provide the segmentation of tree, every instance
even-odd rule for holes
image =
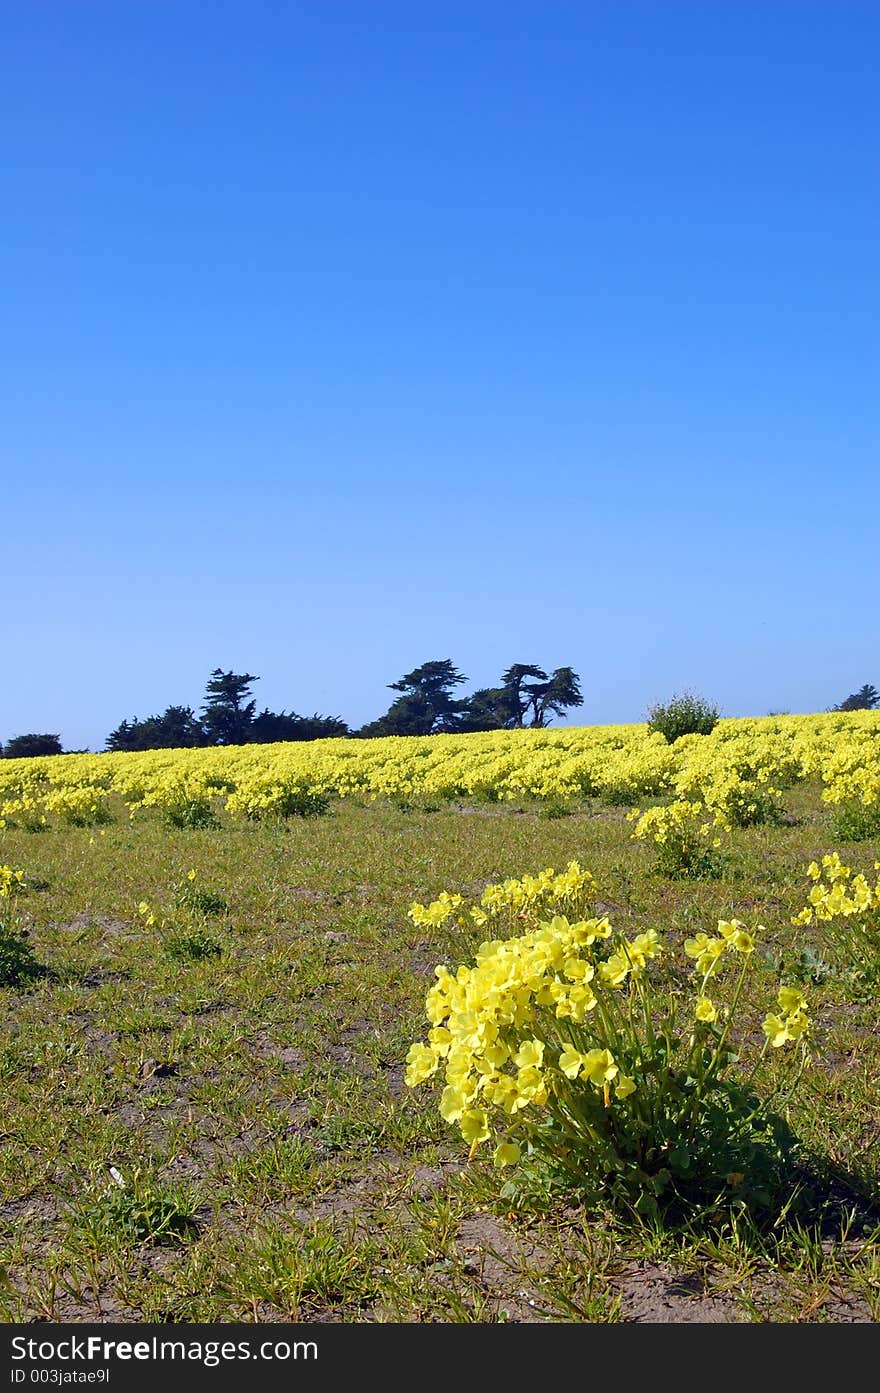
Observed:
[[[141,732],[148,722],[142,722],[135,717],[130,721],[124,719],[114,730],[110,732],[105,741],[105,749],[110,752],[120,752],[145,749],[150,747],[140,742],[142,738]]]
[[[470,733],[512,728],[518,724],[518,711],[512,700],[510,689],[504,687],[477,689],[468,700],[466,707],[459,720],[458,730],[463,733]]]
[[[431,734],[433,729],[433,716],[429,703],[423,695],[416,693],[403,695],[394,701],[385,715],[370,723],[365,724],[356,734],[365,738],[398,735],[414,736]]]
[[[551,714],[561,714],[567,707],[581,705],[583,700],[578,683],[578,677],[570,667],[557,669],[551,675],[535,664],[515,663],[502,674],[500,687],[480,689],[469,698],[458,728],[466,732],[500,729],[519,729],[528,724],[534,727],[545,727]]]
[[[256,700],[247,701],[252,683],[260,679],[254,675],[229,673],[217,668],[212,673],[206,688],[206,700],[202,709],[202,724],[209,743],[226,745],[241,744],[248,742],[256,708]]]
[[[424,735],[441,732],[470,732],[546,726],[551,716],[583,703],[577,675],[571,667],[558,668],[550,674],[534,664],[514,664],[501,675],[501,686],[479,689],[466,700],[454,698],[453,688],[469,680],[457,670],[450,659],[429,661],[388,686],[402,693],[384,716],[353,733],[360,737],[395,735]]]
[[[265,709],[256,716],[251,724],[249,738],[252,743],[271,743],[289,741],[301,741],[343,737],[349,735],[349,728],[346,722],[339,717],[322,716],[315,712],[310,718],[287,712],[275,713]]]
[[[467,702],[452,697],[452,689],[469,679],[457,670],[450,659],[428,661],[390,685],[389,689],[401,692],[384,716],[362,728],[357,734],[363,736],[406,735],[425,735],[458,729],[461,713],[467,709]]]
[[[865,684],[856,692],[851,694],[840,704],[831,708],[834,712],[845,712],[859,710],[876,709],[880,703],[880,694],[873,685]]]
[[[578,676],[571,667],[562,667],[553,671],[548,679],[543,682],[523,684],[523,690],[528,693],[528,702],[532,717],[530,726],[544,728],[548,723],[548,715],[561,715],[568,708],[582,705],[583,701]]]
[[[535,683],[529,684],[525,679],[530,677],[545,682],[549,681],[548,673],[536,665],[524,664],[513,664],[501,677],[502,688],[508,694],[507,701],[511,709],[511,717],[507,728],[520,728],[524,725],[527,712],[536,699]]]
[[[135,717],[131,722],[124,720],[107,738],[105,744],[107,751],[139,751],[161,748],[188,748],[205,745],[206,734],[193,709],[187,706],[172,705],[161,715],[152,716],[142,721]]]
[[[37,734],[32,733],[13,737],[2,748],[3,758],[21,758],[54,755],[63,753],[59,734]]]

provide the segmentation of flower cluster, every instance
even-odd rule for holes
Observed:
[[[23,872],[8,865],[0,865],[0,898],[9,899],[14,894],[25,890],[25,878]]]
[[[548,1152],[575,1175],[628,1175],[628,1185],[665,1184],[672,1165],[690,1166],[689,1149],[728,1155],[730,1137],[705,1139],[721,1117],[733,1133],[762,1110],[724,1079],[733,1054],[726,1042],[748,967],[755,955],[756,935],[737,919],[718,921],[716,934],[702,932],[684,941],[684,954],[691,961],[695,994],[679,1027],[681,987],[659,987],[650,974],[670,951],[654,928],[629,937],[615,930],[607,917],[572,918],[558,912],[547,919],[534,909],[526,912],[521,933],[482,942],[471,965],[439,966],[426,999],[427,1037],[409,1048],[405,1079],[410,1088],[440,1078],[440,1115],[458,1129],[472,1157],[483,1144],[492,1143],[495,1166],[506,1166],[529,1154]],[[794,988],[782,988],[778,997],[780,1014],[766,1017],[764,1049],[805,1040],[809,1028],[804,996]],[[706,990],[727,962],[740,964],[727,1008],[716,1005]],[[465,900],[457,895],[433,902],[447,915],[469,913]],[[710,1102],[721,1087],[737,1105],[719,1109]],[[480,903],[494,903],[499,886],[485,890]],[[418,904],[409,913],[421,923],[428,911]],[[578,868],[583,895],[594,883]],[[514,883],[535,886],[536,877]]]
[[[863,872],[854,873],[851,867],[843,863],[837,852],[822,855],[821,862],[811,862],[806,871],[813,883],[807,895],[807,904],[791,921],[796,925],[825,924],[829,926],[840,959],[839,966],[844,976],[855,984],[871,987],[880,982],[880,876],[873,885]],[[880,872],[880,862],[874,862],[874,869]]]
[[[318,816],[327,811],[329,800],[326,795],[298,779],[286,779],[259,773],[249,779],[241,781],[227,797],[225,808],[230,814],[244,814],[250,821],[259,821],[268,817],[286,818],[294,816],[306,817]]]
[[[698,801],[677,800],[667,805],[654,807],[642,812],[637,808],[627,815],[629,820],[636,821],[632,839],[652,841],[656,851],[658,872],[668,875],[696,877],[716,874],[720,865],[714,853],[722,846],[721,832],[729,830],[729,823],[722,812],[710,809],[705,803]]]
[[[718,829],[729,830],[729,825],[721,814],[712,814],[704,803],[679,800],[667,805],[651,808],[643,813],[637,808],[627,815],[628,820],[638,820],[633,833],[633,839],[649,839],[659,846],[664,846],[672,840],[678,839],[693,832],[706,843],[716,848],[722,844]]]
[[[779,1013],[769,1013],[764,1020],[762,1028],[770,1046],[778,1048],[789,1042],[804,1040],[809,1032],[810,1022],[807,1012],[807,1000],[805,995],[795,987],[783,986],[778,993]]]
[[[811,862],[806,871],[814,883],[807,897],[808,903],[791,921],[796,925],[830,921],[836,918],[863,914],[867,911],[880,908],[880,878],[872,888],[863,872],[854,875],[851,868],[843,863],[837,852],[823,855],[820,862]],[[880,861],[874,867],[880,871]]]
[[[536,874],[506,880],[486,887],[477,902],[466,907],[463,895],[443,892],[427,906],[417,902],[409,907],[408,916],[417,926],[438,927],[453,919],[460,928],[483,928],[492,921],[507,919],[510,924],[564,910],[570,914],[584,910],[596,893],[597,887],[594,877],[576,861],[570,861],[563,871],[557,872],[551,866]]]
[[[458,1124],[464,1140],[474,1147],[491,1137],[490,1111],[512,1120],[525,1108],[546,1106],[557,1073],[571,1080],[585,1078],[609,1099],[612,1082],[615,1096],[627,1097],[636,1085],[622,1073],[608,1047],[579,1050],[554,1030],[534,1035],[540,1017],[581,1025],[599,1003],[594,987],[598,971],[589,949],[612,936],[608,918],[572,922],[560,915],[515,938],[484,943],[477,952],[474,967],[460,966],[454,975],[441,965],[426,1000],[426,1013],[432,1026],[426,1043],[413,1044],[407,1058],[406,1084],[416,1086],[443,1068],[445,1084],[439,1108],[446,1121]],[[649,958],[660,951],[657,935],[645,935],[628,944],[623,940],[617,952],[598,966],[599,978],[621,988],[630,972],[640,972]],[[513,1142],[502,1137],[494,1159],[502,1165],[519,1155]]]

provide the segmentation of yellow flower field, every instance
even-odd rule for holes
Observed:
[[[867,807],[880,803],[880,712],[864,712],[721,720],[711,735],[684,736],[672,745],[643,725],[601,726],[365,740],[337,739],[311,742],[106,754],[82,754],[3,761],[0,765],[0,819],[10,825],[62,821],[84,824],[106,820],[108,795],[119,794],[133,813],[144,807],[172,808],[196,803],[255,819],[284,811],[292,790],[337,796],[503,800],[596,797],[611,803],[632,803],[646,799],[702,801],[709,810],[743,825],[760,820],[783,789],[800,780],[819,777],[824,785],[823,798],[832,805],[854,800]]]

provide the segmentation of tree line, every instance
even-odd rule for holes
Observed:
[[[548,672],[535,664],[514,664],[502,674],[497,687],[479,689],[469,698],[456,697],[455,690],[469,680],[449,659],[427,661],[388,686],[399,694],[383,716],[354,730],[340,716],[259,710],[251,691],[259,676],[214,668],[206,685],[204,702],[198,714],[190,705],[169,705],[161,714],[124,720],[106,737],[105,750],[114,752],[311,740],[334,737],[367,738],[391,735],[416,735],[546,726],[552,717],[583,703],[578,676],[570,666]],[[0,754],[12,758],[63,753],[59,734],[26,734],[10,739]]]
[[[464,732],[546,725],[552,716],[583,703],[578,678],[571,668],[561,668],[549,673],[533,664],[515,664],[502,675],[498,687],[481,689],[468,698],[455,698],[454,690],[468,680],[449,659],[428,661],[388,686],[399,694],[382,717],[354,730],[339,716],[306,715],[258,709],[251,694],[257,675],[214,669],[206,686],[205,701],[198,716],[190,706],[169,706],[162,715],[124,721],[107,737],[106,748],[113,751],[310,740],[334,737],[366,738],[391,735],[424,735],[442,732]]]
[[[162,714],[122,721],[106,738],[106,751],[125,751],[311,740],[334,737],[369,738],[396,735],[422,735],[547,727],[551,719],[583,704],[579,675],[569,666],[548,672],[536,665],[515,663],[502,673],[497,686],[477,689],[469,698],[456,697],[455,690],[469,680],[449,659],[428,661],[387,686],[398,694],[382,717],[353,730],[341,717],[258,710],[251,688],[260,679],[253,674],[213,669],[199,715],[188,705],[169,705]],[[64,753],[59,734],[28,734],[13,737],[0,748],[1,757],[17,758]],[[866,684],[829,710],[841,712],[880,708],[880,694],[872,684]]]

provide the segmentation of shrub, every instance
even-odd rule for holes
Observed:
[[[162,947],[165,954],[173,960],[178,962],[195,961],[220,957],[223,953],[223,944],[203,926],[196,926],[192,928],[173,928],[162,935]]]
[[[649,809],[643,813],[637,808],[627,815],[629,820],[639,819],[631,836],[635,840],[651,840],[655,849],[655,869],[658,874],[672,878],[718,878],[723,871],[723,858],[718,854],[721,843],[720,831],[729,830],[729,824],[721,811],[708,808],[704,803],[676,800],[670,804]]]
[[[163,953],[173,960],[183,962],[222,957],[225,944],[207,928],[207,916],[205,910],[188,904],[180,905],[180,891],[178,891],[178,905],[199,916],[194,924],[178,923],[160,908],[153,909],[147,901],[142,901],[138,906],[138,912],[147,928],[157,928]],[[226,904],[217,897],[220,903]]]
[[[64,822],[71,826],[83,827],[95,825],[104,825],[112,821],[112,815],[108,806],[108,795],[105,790],[90,786],[56,788],[47,793],[43,800],[43,806],[46,813],[56,815]]]
[[[692,968],[689,987],[681,984],[681,969],[672,968],[665,985],[656,968],[668,949],[654,929],[627,939],[604,918],[540,920],[525,914],[525,930],[510,939],[483,942],[472,966],[436,969],[437,980],[426,996],[429,1037],[408,1050],[406,1081],[411,1088],[443,1072],[442,1117],[459,1130],[472,1158],[485,1143],[494,1144],[494,1166],[517,1165],[541,1178],[542,1188],[609,1203],[625,1213],[694,1215],[694,1206],[780,1213],[790,1184],[796,1140],[781,1116],[782,1093],[762,1094],[753,1086],[761,1057],[768,1051],[794,1043],[802,1065],[787,1076],[786,1101],[807,1061],[808,1019],[805,996],[797,987],[783,986],[762,1025],[764,1042],[747,1074],[736,1069],[746,1023],[739,1019],[744,984],[754,962],[755,937],[737,920],[719,922],[715,937],[701,932],[683,944]],[[723,974],[731,977],[726,1008],[708,994]],[[515,1196],[516,1184],[502,1192]]]
[[[844,842],[853,842],[873,839],[880,836],[880,804],[868,805],[857,802],[849,802],[841,804],[831,820],[832,835],[838,840]]]
[[[649,730],[663,735],[670,744],[684,735],[711,733],[719,719],[719,709],[698,695],[686,691],[672,697],[667,704],[657,703],[649,708],[647,716]]]
[[[243,813],[250,821],[260,821],[267,818],[312,817],[323,815],[328,811],[330,800],[326,794],[301,781],[290,782],[263,775],[241,784],[229,796],[226,803],[227,811],[234,814]]]
[[[0,865],[0,898],[8,900],[14,896],[23,893],[26,889],[24,872],[9,865]]]
[[[780,826],[784,822],[785,814],[781,790],[757,780],[741,779],[735,786],[729,789],[723,804],[723,812],[732,825],[743,828],[760,825]],[[713,796],[711,789],[706,797]]]
[[[221,826],[211,804],[216,792],[211,781],[205,776],[184,771],[178,774],[170,772],[163,777],[156,786],[145,793],[141,802],[142,806],[154,806],[159,808],[168,824],[177,828],[215,828]]]
[[[220,827],[220,822],[207,799],[193,799],[164,807],[164,817],[168,824],[179,829],[189,828],[196,829],[203,828],[214,829]]]
[[[226,914],[229,907],[224,897],[219,894],[196,885],[197,872],[192,869],[177,888],[175,898],[179,908],[185,909],[204,918]]]
[[[821,856],[821,863],[813,861],[806,870],[813,883],[807,897],[807,906],[791,920],[794,925],[826,924],[837,951],[838,965],[854,985],[872,991],[880,981],[880,876],[873,887],[863,873],[854,874],[852,868],[843,864],[837,852]],[[875,862],[875,870],[880,871],[880,862]]]
[[[47,969],[37,961],[28,939],[27,930],[21,929],[0,920],[0,986],[17,986],[45,975]]]
[[[31,833],[47,831],[49,826],[42,800],[23,794],[19,797],[7,800],[0,805],[0,829],[21,827]]]
[[[0,747],[3,757],[11,759],[18,758],[28,758],[57,755],[63,753],[59,734],[39,734],[31,733],[13,737],[6,743],[5,747]]]
[[[136,1169],[128,1182],[112,1167],[115,1185],[103,1193],[81,1201],[73,1214],[78,1226],[88,1234],[99,1249],[104,1249],[114,1242],[129,1244],[170,1245],[181,1243],[198,1235],[197,1202],[189,1192],[177,1186],[169,1186],[143,1175]]]
[[[36,959],[29,943],[27,930],[20,928],[13,923],[11,917],[0,921],[0,986],[16,986],[45,974],[46,970]],[[0,901],[5,901],[9,916],[14,912],[10,901],[27,889],[24,872],[8,865],[0,865]]]

